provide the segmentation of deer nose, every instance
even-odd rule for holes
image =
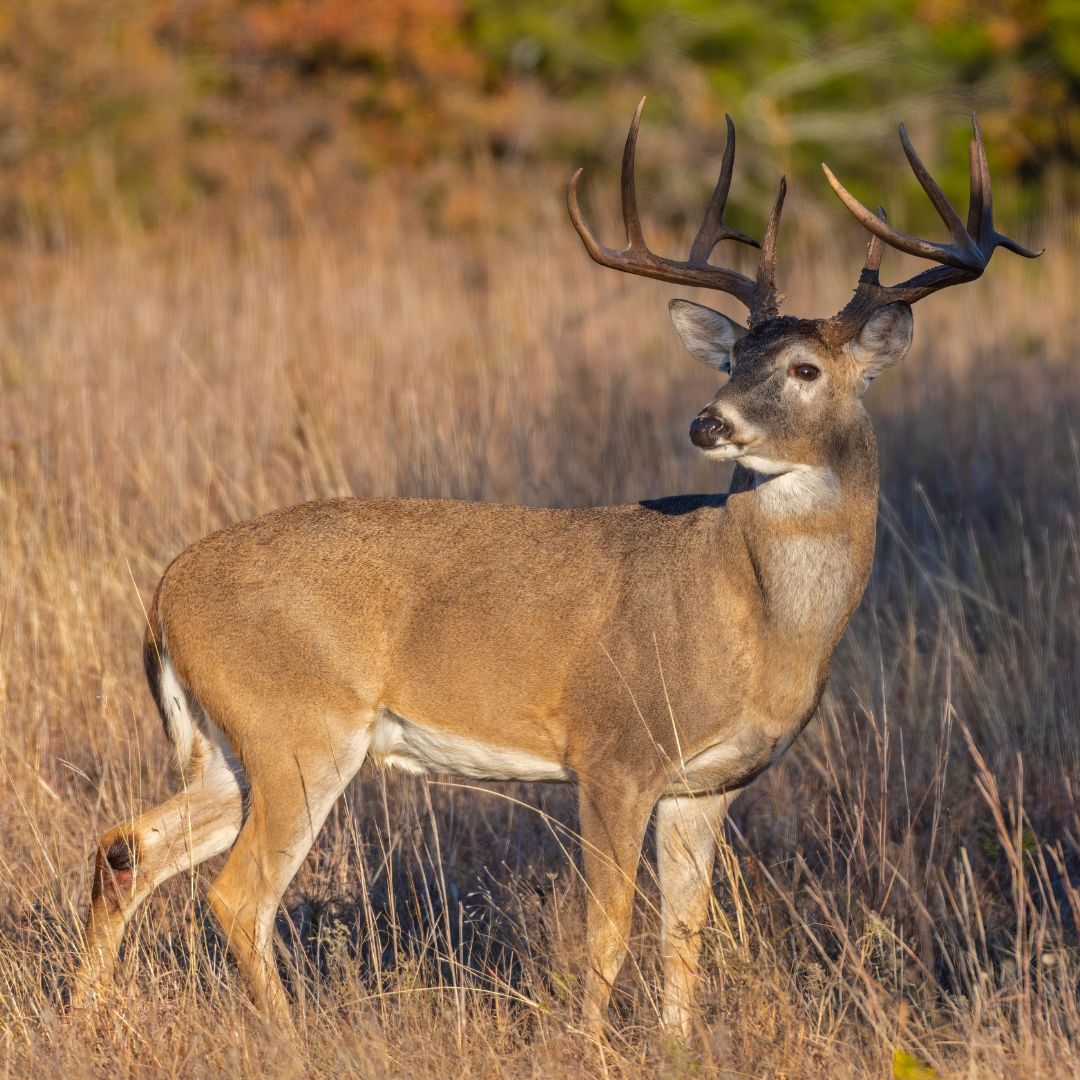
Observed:
[[[690,439],[695,446],[705,449],[714,447],[720,442],[729,438],[733,432],[733,425],[724,417],[709,413],[704,413],[697,416],[692,423],[690,429]]]

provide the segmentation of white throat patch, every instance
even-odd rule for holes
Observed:
[[[755,472],[753,488],[757,493],[760,509],[767,516],[775,518],[781,517],[804,516],[832,509],[839,505],[841,495],[839,481],[834,471],[829,466],[812,466],[745,457],[740,462]]]

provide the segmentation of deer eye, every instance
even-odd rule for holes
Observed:
[[[820,374],[820,369],[814,365],[809,363],[800,363],[792,366],[788,374],[805,382],[812,382],[818,378]]]

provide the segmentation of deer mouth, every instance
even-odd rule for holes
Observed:
[[[733,461],[760,448],[763,443],[762,433],[739,417],[733,416],[718,417],[708,413],[699,415],[691,426],[690,433],[691,442],[709,459],[720,461]]]
[[[699,447],[704,456],[714,460],[726,461],[735,460],[748,451],[746,445],[732,441],[723,441],[710,446]]]

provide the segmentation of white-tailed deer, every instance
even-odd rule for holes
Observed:
[[[481,780],[577,781],[587,908],[585,1022],[602,1026],[613,981],[623,965],[642,840],[655,808],[661,893],[665,1022],[687,1027],[718,834],[731,797],[784,753],[816,711],[836,645],[865,588],[873,558],[878,489],[877,445],[860,397],[870,381],[904,355],[913,334],[910,304],[940,289],[979,277],[997,246],[1035,256],[993,230],[989,170],[977,125],[970,151],[970,207],[964,224],[899,129],[907,159],[952,237],[938,244],[900,232],[856,202],[826,169],[833,190],[873,236],[855,295],[840,313],[826,320],[780,317],[774,263],[784,181],[764,233],[756,279],[709,263],[719,240],[760,246],[722,221],[736,147],[731,120],[720,177],[686,262],[659,258],[645,246],[635,201],[634,157],[641,105],[627,137],[621,176],[627,247],[616,251],[598,243],[580,216],[574,175],[567,192],[571,218],[592,258],[607,267],[730,293],[749,309],[749,330],[697,303],[672,301],[671,318],[691,354],[731,376],[693,422],[689,437],[708,457],[741,465],[729,496],[679,496],[635,505],[556,510],[436,500],[329,499],[284,509],[213,534],[179,554],[163,576],[151,606],[144,654],[147,677],[184,776],[183,792],[100,838],[75,999],[86,1001],[113,973],[124,929],[140,903],[166,879],[228,849],[228,858],[209,891],[210,902],[261,1010],[288,1027],[287,1001],[274,963],[271,937],[279,902],[331,808],[367,758],[415,772],[449,773]],[[882,243],[940,264],[895,286],[879,283]]]

